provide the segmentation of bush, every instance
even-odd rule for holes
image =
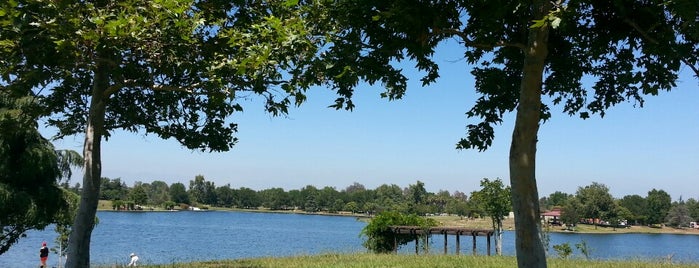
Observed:
[[[562,243],[564,244],[554,245],[553,248],[556,251],[560,258],[565,259],[567,259],[572,253],[572,249],[569,243]]]
[[[176,205],[176,203],[171,201],[167,201],[162,204],[162,205],[166,210],[170,210],[174,209],[174,208]]]
[[[375,253],[389,253],[396,250],[394,240],[399,247],[415,239],[415,236],[402,234],[401,235],[395,234],[390,230],[389,226],[419,226],[425,229],[438,225],[434,219],[425,218],[412,214],[403,214],[399,212],[391,211],[384,211],[373,218],[366,227],[359,234],[367,237],[363,244],[363,246]]]

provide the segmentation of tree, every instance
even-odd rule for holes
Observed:
[[[260,200],[256,191],[246,187],[242,187],[235,191],[235,196],[237,196],[238,207],[243,208],[250,208],[257,209],[261,204]]]
[[[623,197],[620,200],[619,204],[630,212],[630,216],[627,220],[631,221],[635,224],[642,224],[646,222],[647,203],[646,199],[638,195],[628,195]]]
[[[171,197],[171,201],[175,202],[177,204],[190,204],[190,201],[189,196],[184,185],[184,184],[177,182],[179,183],[175,183],[171,184],[169,191],[170,197]]]
[[[271,188],[258,192],[258,196],[259,196],[263,207],[268,208],[272,210],[278,210],[282,209],[289,204],[289,200],[288,195],[282,188]]]
[[[594,182],[592,184],[584,187],[579,187],[576,193],[576,199],[581,203],[580,211],[580,215],[585,218],[591,219],[595,227],[604,220],[609,220],[609,218],[604,218],[614,212],[614,201],[606,185]]]
[[[226,185],[219,187],[215,190],[217,198],[218,206],[225,207],[232,207],[235,203],[235,198],[233,189],[230,186],[230,184],[226,184]]]
[[[147,193],[142,183],[137,183],[131,190],[129,193],[129,200],[134,202],[135,205],[145,205],[148,199]]]
[[[690,214],[689,216],[696,221],[699,221],[699,203],[696,199],[692,198],[690,198],[686,201],[686,205],[688,209]]]
[[[400,186],[393,184],[389,185],[387,184],[383,184],[379,186],[374,190],[375,198],[376,202],[382,205],[384,209],[389,209],[389,210],[394,208],[400,204],[404,203],[404,199],[403,192]]]
[[[305,99],[301,91],[308,87],[308,80],[301,76],[309,58],[316,57],[320,45],[315,37],[325,35],[303,22],[314,15],[302,12],[307,6],[296,5],[298,1],[242,2],[176,0],[155,2],[142,0],[55,2],[29,0],[8,2],[0,6],[0,23],[2,30],[0,53],[0,84],[3,89],[30,92],[42,101],[41,114],[50,117],[48,122],[59,129],[58,137],[84,133],[84,172],[80,205],[69,244],[68,267],[88,267],[90,241],[97,205],[101,180],[101,143],[114,129],[150,133],[165,139],[173,138],[191,150],[227,151],[238,141],[232,136],[238,127],[225,118],[243,109],[236,99],[243,95],[259,95],[264,101],[265,110],[275,115],[286,113],[292,102],[299,104]]]
[[[427,192],[424,186],[424,183],[418,180],[415,184],[411,184],[406,188],[404,192],[405,200],[408,202],[409,210],[408,212],[413,214],[424,215],[431,212],[427,208],[426,204],[427,200]]]
[[[556,192],[550,194],[547,199],[546,206],[547,208],[558,207],[564,206],[567,200],[572,197],[572,195],[558,191],[554,191]]]
[[[476,193],[475,198],[472,194],[472,198],[477,199],[482,204],[485,211],[490,217],[495,234],[494,233],[496,254],[501,255],[502,253],[502,247],[503,219],[512,211],[511,198],[511,191],[509,186],[505,187],[499,177],[492,181],[487,178],[481,180],[481,184],[482,189]]]
[[[366,189],[364,185],[359,183],[355,182],[353,184],[345,188],[344,193],[348,196],[348,200],[356,202],[359,207],[363,207],[365,203],[369,201],[372,191]]]
[[[170,201],[169,186],[163,181],[156,180],[150,183],[150,187],[148,193],[148,199],[150,200],[147,202],[155,206],[160,206],[165,202]]]
[[[446,205],[453,199],[448,191],[444,190],[440,190],[437,194],[431,195],[430,194],[427,202],[436,207],[435,208],[436,212],[440,213],[444,213],[446,210]]]
[[[614,227],[616,228],[616,226],[621,224],[624,223],[624,225],[628,225],[629,220],[634,218],[634,214],[628,209],[626,207],[622,206],[620,200],[615,200],[615,212],[616,218],[611,220],[613,220],[615,225]],[[625,222],[622,221],[625,220]]]
[[[648,192],[646,199],[647,209],[646,214],[647,220],[649,224],[659,224],[664,223],[668,213],[672,205],[670,195],[663,190],[652,189],[652,190]]]
[[[126,184],[122,182],[120,178],[111,179],[103,177],[101,180],[100,189],[100,199],[107,200],[126,200],[128,196],[128,188]]]
[[[68,246],[68,239],[72,230],[72,226],[73,220],[78,211],[79,197],[78,195],[66,189],[62,189],[64,197],[68,204],[68,206],[62,209],[58,215],[56,220],[54,229],[58,236],[55,240],[57,247],[53,247],[53,251],[59,255],[59,263],[62,263],[60,258],[66,255]]]
[[[339,193],[334,187],[326,186],[325,186],[317,192],[317,199],[319,207],[323,210],[329,210],[334,204],[335,200]]]
[[[566,202],[563,207],[561,217],[561,221],[566,224],[567,229],[571,230],[573,226],[580,222],[581,217],[580,212],[582,209],[582,205],[579,200],[575,197],[570,197]]]
[[[481,118],[481,122],[467,125],[468,135],[457,144],[457,148],[486,150],[495,138],[493,125],[500,124],[506,113],[516,112],[509,159],[513,206],[515,214],[517,259],[519,267],[546,267],[545,253],[540,237],[538,194],[536,182],[536,153],[539,125],[552,116],[551,107],[560,104],[564,113],[587,118],[592,114],[603,116],[610,107],[628,100],[642,107],[644,95],[654,95],[674,88],[681,66],[689,67],[699,78],[699,60],[695,0],[665,1],[543,1],[357,1],[338,1],[328,8],[329,15],[326,19],[336,23],[341,31],[331,32],[333,41],[323,53],[326,63],[317,65],[315,74],[324,74],[330,85],[340,95],[332,107],[353,109],[351,97],[360,79],[372,84],[380,83],[387,89],[381,96],[398,100],[405,92],[407,79],[395,64],[408,59],[424,72],[423,84],[434,82],[439,76],[438,66],[431,58],[436,48],[442,41],[455,38],[465,47],[465,60],[474,65],[475,89],[481,96],[467,113],[469,117]],[[543,104],[542,97],[552,101]]]
[[[190,180],[189,187],[189,194],[194,202],[202,204],[213,204],[209,202],[210,191],[215,191],[215,186],[212,190],[209,183],[205,180],[204,176],[200,175],[196,175],[194,180]],[[213,188],[213,183],[211,185]]]
[[[37,128],[36,117],[27,111],[24,107],[37,105],[31,97],[2,90],[0,94],[0,255],[5,252],[24,235],[26,231],[33,229],[42,230],[48,225],[56,221],[61,211],[67,208],[68,204],[63,197],[63,192],[58,186],[58,181],[63,174],[60,169],[56,152],[50,141],[41,136]]]
[[[350,212],[354,213],[359,210],[359,207],[357,203],[353,201],[351,201],[346,203],[343,209],[346,211],[352,211]]]
[[[667,214],[666,222],[670,226],[677,228],[687,227],[691,221],[693,221],[688,208],[684,201],[680,198],[678,202],[673,203],[672,206]]]

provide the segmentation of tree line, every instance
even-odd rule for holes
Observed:
[[[263,208],[273,210],[299,210],[307,212],[328,212],[333,213],[343,211],[355,213],[375,213],[388,210],[420,215],[444,213],[468,216],[483,216],[483,210],[473,202],[469,202],[468,195],[459,191],[450,192],[442,189],[436,193],[428,192],[423,182],[419,181],[406,187],[393,184],[383,184],[371,190],[356,182],[340,190],[330,186],[320,187],[308,185],[299,189],[287,190],[277,187],[260,190],[255,190],[245,187],[233,188],[230,184],[216,186],[214,182],[205,180],[204,176],[198,175],[186,185],[180,182],[176,182],[169,185],[162,181],[136,182],[131,188],[119,178],[102,178],[100,199],[116,201],[127,209],[137,206],[146,206],[170,208],[174,205],[182,207],[196,206],[205,208],[214,207],[253,209]],[[80,184],[70,188],[76,192],[80,192]],[[127,204],[134,204],[130,208]]]
[[[512,211],[511,203],[493,204],[492,198],[484,198],[481,191],[473,191],[468,194],[460,191],[440,190],[436,192],[427,192],[424,181],[418,181],[405,187],[394,184],[383,184],[371,190],[356,182],[339,190],[329,186],[319,187],[308,185],[299,189],[287,190],[277,187],[260,190],[243,187],[235,188],[228,184],[218,186],[212,181],[206,180],[204,176],[198,175],[186,185],[180,182],[168,184],[164,181],[136,182],[131,188],[119,178],[102,178],[100,200],[113,200],[116,205],[113,209],[131,209],[148,206],[169,209],[179,206],[185,209],[189,206],[280,210],[299,210],[312,213],[319,212],[337,213],[341,211],[372,214],[387,211],[395,211],[403,213],[423,215],[443,213],[468,217],[476,217],[490,216],[491,207],[499,205],[507,206],[497,211]],[[579,187],[574,194],[557,191],[540,199],[539,204],[542,210],[562,209],[562,222],[569,224],[594,223],[641,225],[666,224],[675,227],[686,227],[692,221],[699,219],[699,200],[692,198],[685,200],[681,197],[675,202],[665,190],[652,189],[644,196],[636,194],[615,198],[611,195],[609,188],[603,184],[595,182],[589,185]],[[80,192],[80,186],[76,184],[71,190]],[[510,197],[501,199],[506,201]]]
[[[670,195],[663,190],[653,189],[647,192],[646,197],[636,194],[626,195],[621,198],[613,198],[607,186],[601,183],[593,182],[592,184],[578,188],[575,194],[570,194],[558,191],[540,199],[540,207],[548,209],[560,208],[562,212],[561,222],[572,225],[582,222],[591,224],[616,226],[623,225],[657,225],[664,224],[674,227],[688,227],[691,221],[699,220],[699,200],[692,198],[685,200],[680,196],[678,200],[673,201]]]

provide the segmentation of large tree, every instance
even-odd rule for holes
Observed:
[[[516,112],[509,159],[512,200],[515,214],[517,259],[519,267],[546,267],[545,253],[540,237],[539,205],[536,178],[536,153],[539,125],[550,117],[552,105],[561,105],[564,113],[587,118],[595,113],[603,116],[610,106],[629,101],[642,107],[644,95],[654,95],[674,88],[682,65],[699,74],[699,26],[695,23],[698,2],[693,0],[659,1],[624,0],[620,1],[515,1],[495,0],[455,1],[427,1],[417,0],[391,1],[335,1],[327,18],[337,23],[342,30],[333,36],[334,42],[323,52],[327,63],[315,65],[315,74],[331,78],[329,83],[340,95],[333,107],[351,109],[353,91],[360,80],[383,84],[387,90],[381,95],[392,99],[400,98],[405,92],[407,79],[396,64],[407,58],[426,74],[421,81],[427,85],[439,77],[438,65],[431,58],[440,41],[454,38],[464,46],[464,56],[473,66],[472,71],[476,81],[475,90],[482,95],[467,113],[469,117],[481,118],[481,122],[468,125],[468,135],[458,143],[457,148],[485,150],[490,146],[494,137],[494,125],[501,123],[506,113]]]
[[[172,201],[177,204],[189,204],[190,202],[189,194],[187,193],[186,188],[183,183],[174,183],[170,186],[169,190],[169,194]]]
[[[184,0],[54,1],[25,0],[3,2],[0,6],[0,87],[4,90],[29,92],[43,102],[42,114],[50,116],[49,123],[59,129],[58,137],[84,133],[84,172],[80,205],[69,241],[68,267],[88,267],[90,238],[94,223],[101,180],[101,142],[117,129],[154,134],[165,139],[173,138],[188,148],[215,151],[226,151],[237,141],[233,136],[237,126],[225,118],[243,109],[237,101],[240,96],[261,95],[267,111],[273,114],[285,113],[289,105],[303,101],[303,96],[296,93],[305,88],[308,80],[299,78],[309,58],[316,56],[320,44],[315,42],[312,25],[303,23],[303,19],[313,18],[314,13],[299,14],[305,6],[296,5],[298,1],[202,1]]]
[[[665,222],[668,213],[672,205],[672,201],[669,194],[663,190],[652,189],[652,190],[648,192],[646,199],[646,215],[648,224],[661,224]]]
[[[627,195],[619,200],[620,205],[625,208],[631,213],[631,218],[630,216],[627,220],[634,222],[631,224],[642,224],[646,222],[647,200],[639,195]]]
[[[593,182],[592,184],[584,187],[579,187],[576,193],[576,199],[581,203],[580,212],[580,216],[587,218],[592,220],[596,228],[598,221],[609,220],[607,216],[614,212],[614,200],[609,191],[608,187],[602,183]]]

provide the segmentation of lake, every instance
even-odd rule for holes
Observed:
[[[97,212],[100,222],[93,231],[91,247],[91,262],[97,264],[126,264],[130,253],[134,252],[139,255],[141,264],[163,264],[199,260],[232,259],[267,256],[287,256],[309,254],[365,252],[359,232],[367,224],[352,217],[267,213],[233,212],[184,212]],[[574,246],[584,240],[592,250],[591,257],[597,259],[661,259],[671,255],[673,261],[699,263],[699,236],[691,235],[649,234],[583,234],[551,233],[551,245],[569,242],[577,256],[581,256]],[[42,231],[32,231],[9,251],[0,256],[0,267],[8,268],[33,267],[38,265],[38,251],[42,241],[47,241],[51,247],[56,236],[52,228]],[[503,254],[514,255],[514,232],[505,232],[503,242]],[[443,237],[435,234],[431,240],[431,252],[440,254],[443,249]],[[461,254],[471,254],[471,237],[461,237]],[[477,237],[478,254],[485,254],[485,237]],[[415,243],[410,243],[400,251],[404,254],[413,254]],[[455,238],[448,236],[449,254],[454,254]],[[48,265],[57,266],[58,255],[50,254]]]

